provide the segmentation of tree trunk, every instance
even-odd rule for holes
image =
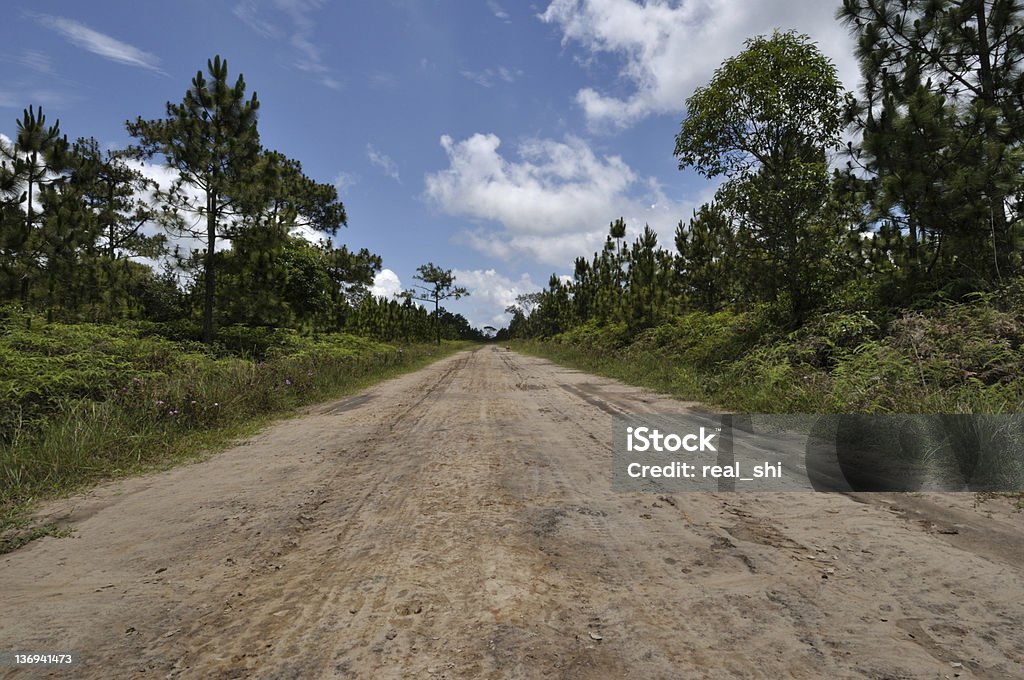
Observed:
[[[115,269],[114,264],[116,260],[115,229],[113,214],[114,196],[114,189],[113,180],[108,181],[107,210],[110,215],[107,222],[108,235],[107,253],[108,257],[105,267],[108,273],[108,279],[106,283],[108,290],[108,311],[110,319],[113,319],[116,315],[120,297],[115,282]]]
[[[216,211],[216,198],[211,190],[207,192],[207,247],[204,265],[204,299],[202,329],[202,341],[206,344],[212,344],[214,337],[214,327],[213,320],[215,296],[215,277],[214,262],[217,218]]]
[[[439,311],[439,298],[435,296],[435,321],[436,337],[437,345],[441,345],[441,331]]]
[[[29,247],[31,240],[33,217],[33,194],[34,186],[32,172],[35,166],[37,158],[34,152],[32,158],[32,163],[29,170],[28,185],[27,190],[28,198],[24,246]],[[29,266],[26,261],[23,270],[21,280],[21,289],[20,293],[23,306],[27,306],[29,297],[30,282],[29,277]]]
[[[1009,241],[1008,219],[1006,213],[1004,195],[993,186],[989,197],[990,205],[990,219],[991,237],[993,241],[993,273],[996,280],[1001,280],[1003,272],[1009,270],[1011,248]],[[979,77],[983,101],[986,107],[994,108],[999,104],[996,100],[996,88],[992,66],[992,47],[989,42],[986,3],[982,0],[976,0],[975,15],[977,23],[979,66]],[[988,141],[998,142],[998,131],[986,122],[985,127],[985,136]],[[994,159],[985,157],[990,164]]]

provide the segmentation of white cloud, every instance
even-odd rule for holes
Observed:
[[[324,86],[336,90],[341,89],[341,84],[329,67],[325,65],[320,47],[313,39],[317,23],[312,15],[323,6],[322,0],[273,0],[269,2],[258,0],[243,0],[233,8],[233,13],[254,31],[266,38],[278,41],[286,41],[293,51],[291,66],[314,77]],[[265,10],[269,10],[270,18],[266,15]]]
[[[474,71],[466,69],[460,71],[460,75],[469,80],[483,87],[489,88],[494,86],[498,80],[508,83],[514,83],[523,73],[522,69],[514,71],[502,66],[500,66],[495,69],[489,68],[479,71]]]
[[[333,184],[337,191],[341,194],[359,182],[359,178],[358,174],[350,172],[343,172],[338,173],[333,180]]]
[[[64,108],[70,106],[81,99],[79,96],[59,91],[28,87],[23,87],[15,90],[0,89],[0,108],[12,108],[20,111],[29,106],[41,106],[46,110],[53,108]]]
[[[518,145],[518,160],[508,160],[499,151],[500,139],[494,134],[477,134],[457,143],[447,135],[440,138],[449,160],[449,168],[425,176],[427,198],[448,214],[501,225],[501,230],[483,224],[458,236],[466,244],[488,255],[507,260],[520,254],[561,268],[570,265],[576,256],[588,256],[602,245],[610,222],[621,216],[626,218],[630,234],[636,234],[647,222],[665,239],[673,233],[678,219],[688,217],[692,208],[668,198],[655,180],[641,178],[618,156],[598,157],[583,140],[570,136],[564,141],[530,140]]]
[[[564,142],[549,140],[528,140],[518,148],[519,162],[508,161],[497,151],[502,141],[495,134],[478,134],[458,143],[445,134],[440,141],[449,158],[450,168],[426,177],[427,192],[446,212],[500,221],[517,232],[539,234],[563,232],[567,225],[592,225],[606,216],[626,188],[636,180],[633,171],[617,156],[599,158],[580,138],[570,137]]]
[[[48,54],[35,50],[26,50],[15,58],[15,61],[21,65],[43,74],[53,74],[54,72],[52,60]]]
[[[512,317],[503,311],[515,302],[518,295],[537,291],[542,288],[534,283],[528,274],[522,274],[519,279],[511,279],[498,273],[494,270],[466,270],[454,269],[454,273],[456,285],[465,286],[471,295],[459,304],[461,313],[475,326],[479,328],[489,325],[499,328],[507,325]]]
[[[147,163],[134,159],[126,159],[125,164],[156,184],[159,190],[166,192],[180,179],[178,171],[160,163]],[[205,239],[187,234],[169,233],[161,226],[151,222],[144,226],[143,231],[149,234],[166,234],[171,249],[178,248],[183,255],[205,248]],[[186,182],[181,188],[193,205],[203,205],[206,196],[198,188]],[[178,211],[183,223],[189,229],[202,229],[202,217],[192,213]],[[157,205],[153,191],[147,191],[143,198],[152,205]],[[223,250],[230,247],[230,242],[225,239],[218,239],[217,250]]]
[[[379,168],[388,176],[400,183],[401,181],[397,165],[389,156],[376,149],[372,144],[368,143],[366,147],[368,158],[371,164]]]
[[[75,20],[43,14],[36,17],[41,24],[57,32],[74,44],[90,52],[119,63],[142,68],[167,75],[159,68],[159,60],[155,55],[95,30]]]
[[[722,61],[741,52],[745,38],[791,28],[810,35],[824,53],[836,62],[839,74],[848,89],[854,89],[859,81],[852,37],[834,17],[835,4],[818,0],[764,0],[755,4],[741,0],[647,0],[641,4],[630,0],[553,0],[539,18],[560,28],[564,44],[576,42],[591,56],[607,53],[622,59],[620,75],[633,89],[623,97],[588,87],[577,91],[576,99],[591,123],[626,127],[649,115],[671,113],[683,114],[685,101],[697,86],[705,84]]]
[[[403,290],[401,282],[397,274],[390,269],[385,268],[375,275],[373,283],[370,292],[375,296],[390,299]]]
[[[487,0],[488,7],[495,17],[504,22],[509,23],[511,22],[510,15],[494,0]]]

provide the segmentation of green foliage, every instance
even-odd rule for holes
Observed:
[[[455,277],[450,270],[445,270],[432,263],[428,263],[417,268],[417,273],[413,278],[422,282],[427,285],[404,291],[403,296],[408,300],[417,300],[434,303],[434,320],[437,344],[441,344],[443,323],[440,302],[447,299],[458,299],[468,296],[469,292],[465,287],[455,286]]]
[[[68,400],[81,399],[103,400],[115,390],[129,385],[133,380],[165,376],[180,369],[184,363],[200,360],[208,356],[198,343],[176,342],[152,335],[145,336],[130,326],[46,323],[39,317],[8,308],[0,313],[0,444],[9,443],[31,430]]]
[[[136,395],[137,387],[201,368],[205,372],[222,360],[232,365],[237,358],[260,362],[317,358],[336,361],[392,350],[390,346],[370,339],[341,334],[326,334],[312,339],[292,329],[236,325],[223,328],[215,345],[209,347],[197,341],[198,329],[187,325],[142,323],[113,325],[48,323],[36,316],[7,308],[0,318],[0,444],[11,442],[34,429],[68,403],[77,400],[105,401],[115,395]]]
[[[851,148],[851,174],[860,177],[861,191],[871,208],[869,219],[894,224],[907,238],[905,262],[910,277],[935,291],[951,277],[969,281],[973,289],[1020,272],[1022,253],[1020,235],[1024,189],[1024,101],[1019,97],[1024,80],[1024,36],[1020,29],[1024,7],[1018,0],[845,0],[838,14],[858,40],[857,55],[864,78],[862,97],[849,111],[849,120],[863,137],[863,144]]]
[[[140,118],[127,124],[128,132],[141,142],[134,152],[140,158],[163,157],[168,166],[177,171],[180,180],[160,198],[165,202],[168,222],[178,225],[178,230],[200,240],[205,247],[203,262],[203,341],[210,344],[214,338],[214,318],[216,299],[216,246],[218,238],[230,237],[231,225],[227,219],[243,205],[253,203],[247,181],[253,178],[253,169],[259,167],[260,149],[256,121],[259,104],[255,94],[246,101],[244,78],[240,75],[233,86],[228,84],[227,62],[218,56],[208,62],[210,81],[199,70],[180,104],[166,103],[167,119],[146,120]],[[202,218],[206,225],[201,229],[192,229],[179,218],[180,211]],[[194,199],[187,185],[203,194],[202,203]]]
[[[935,305],[923,311],[907,311],[890,320],[859,312],[836,312],[822,315],[794,332],[781,332],[778,319],[768,307],[749,312],[689,312],[636,335],[623,324],[602,326],[594,320],[545,341],[520,341],[517,347],[587,370],[668,392],[680,397],[742,412],[771,413],[1017,413],[1024,408],[1024,306],[1019,305],[1024,283],[1020,279],[1005,288],[967,303]]]
[[[820,220],[830,191],[825,151],[837,147],[841,130],[844,92],[833,64],[803,35],[776,32],[771,38],[759,37],[749,40],[743,53],[722,63],[708,86],[699,88],[687,102],[687,116],[676,139],[675,155],[680,158],[680,169],[692,166],[708,177],[723,175],[729,178],[715,198],[735,224],[735,237],[730,238],[731,261],[739,265],[746,280],[745,292],[758,294],[759,299],[777,300],[784,296],[789,302],[791,323],[798,326],[820,300],[815,284],[823,278],[833,254],[831,247],[841,230],[834,222]],[[698,252],[696,276],[706,298],[708,256]],[[698,238],[709,222],[714,227],[718,215],[705,212],[691,229]],[[724,251],[726,244],[724,236],[714,245]],[[698,245],[683,243],[687,252]]]
[[[683,295],[697,307],[708,312],[716,311],[732,299],[738,261],[735,249],[736,240],[727,217],[715,203],[702,205],[695,213],[686,228],[681,221],[676,231],[675,243],[679,258],[677,262],[678,276],[683,282]]]
[[[0,248],[0,295],[9,298],[18,297],[24,304],[28,299],[32,285],[44,260],[44,254],[41,245],[43,215],[35,209],[42,191],[53,188],[63,182],[68,143],[66,137],[61,136],[58,122],[48,127],[41,107],[34,109],[30,107],[24,111],[22,119],[17,122],[17,134],[12,144],[0,143]]]
[[[808,351],[805,360],[817,368],[828,368],[834,366],[843,356],[880,336],[880,326],[870,316],[862,312],[833,312],[821,314],[798,331],[791,334],[788,339],[797,343]]]
[[[555,277],[530,303],[512,306],[511,337],[549,339],[542,347],[576,362],[573,346],[588,354],[588,367],[614,366],[618,375],[691,390],[694,398],[720,399],[735,408],[776,404],[783,408],[1005,410],[1020,404],[1018,318],[1024,283],[1012,277],[1022,256],[1017,237],[1024,222],[1024,113],[1019,95],[1024,78],[1024,34],[1019,29],[1024,7],[1018,1],[845,0],[840,16],[859,38],[858,54],[866,80],[862,103],[843,92],[834,67],[807,38],[790,32],[750,39],[742,53],[726,61],[688,101],[675,149],[681,168],[693,167],[708,177],[726,175],[717,197],[676,230],[676,256],[658,248],[649,231],[624,249],[625,222],[613,222],[605,247],[590,260],[577,258],[571,283]],[[850,144],[849,172],[828,174],[828,163],[845,123],[864,135],[862,145]],[[666,382],[672,360],[681,363],[678,379]],[[738,330],[746,322],[758,330],[753,337]],[[734,328],[721,319],[745,320]]]
[[[173,457],[195,455],[194,448],[223,437],[260,418],[288,412],[297,406],[322,400],[451,352],[460,345],[407,345],[402,348],[351,335],[327,334],[311,339],[290,330],[229,327],[213,348],[194,340],[170,340],[167,336],[180,334],[196,336],[198,329],[177,328],[174,324],[132,323],[113,325],[47,323],[39,317],[8,310],[0,318],[0,494],[0,509],[5,517],[26,500],[155,464]]]
[[[785,171],[787,164],[806,157],[809,152],[834,145],[842,129],[842,87],[833,64],[803,35],[776,32],[771,38],[760,36],[748,40],[743,53],[724,62],[707,86],[698,88],[687,101],[687,116],[677,137],[675,154],[680,160],[680,170],[692,166],[708,177],[725,175],[733,179],[749,178],[764,168],[771,174]]]
[[[167,118],[129,122],[126,127],[140,142],[130,150],[101,152],[95,139],[82,139],[69,146],[56,125],[47,127],[41,111],[26,110],[16,142],[0,150],[0,302],[17,300],[27,309],[45,309],[48,320],[93,321],[134,318],[169,321],[200,313],[203,342],[213,343],[215,325],[288,326],[308,332],[343,330],[381,267],[381,258],[364,249],[337,248],[327,239],[313,244],[296,233],[333,236],[348,219],[335,187],[306,177],[299,161],[260,147],[256,121],[259,103],[254,95],[247,98],[244,78],[229,84],[227,62],[217,57],[208,61],[208,76],[198,72],[180,104],[167,102]],[[178,177],[170,187],[159,188],[125,162],[126,157],[159,158]],[[199,240],[202,251],[169,253],[165,234],[150,235],[153,226],[161,226],[171,235]],[[136,260],[145,258],[163,261],[161,273]],[[219,247],[229,239],[231,248]]]

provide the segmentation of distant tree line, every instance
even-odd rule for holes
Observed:
[[[99,321],[146,319],[160,322],[194,318],[202,341],[213,342],[219,325],[286,326],[308,331],[350,331],[386,340],[416,341],[480,336],[465,319],[437,307],[432,313],[408,300],[379,300],[367,291],[382,263],[380,256],[333,245],[331,239],[348,220],[335,186],[316,182],[304,173],[300,162],[262,146],[257,127],[259,102],[255,94],[247,96],[243,76],[230,83],[227,62],[218,56],[208,62],[208,74],[198,71],[180,104],[168,102],[164,119],[127,121],[126,127],[137,143],[125,149],[105,150],[92,138],[69,142],[57,122],[49,124],[40,107],[25,109],[12,142],[0,144],[0,301],[43,311],[50,319]],[[173,170],[174,182],[162,187],[144,175],[135,161],[152,161]]]
[[[604,248],[590,259],[577,258],[571,281],[552,276],[545,291],[518,298],[507,334],[516,337],[550,336],[590,321],[622,324],[635,332],[687,311],[769,309],[784,328],[798,328],[818,310],[908,308],[934,300],[957,300],[999,287],[1022,275],[1024,185],[1024,10],[1018,0],[844,0],[837,16],[854,33],[864,86],[859,98],[843,90],[834,66],[807,37],[789,32],[751,38],[742,53],[725,61],[707,84],[690,96],[674,148],[681,169],[693,168],[705,176],[724,180],[714,199],[677,226],[673,250],[663,248],[649,227],[631,244],[624,244],[625,222],[612,222]]]

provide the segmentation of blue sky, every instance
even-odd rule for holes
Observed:
[[[689,172],[680,172],[671,153],[689,94],[708,80],[722,60],[741,51],[745,38],[779,29],[808,33],[836,63],[851,90],[858,81],[850,37],[833,17],[837,3],[814,0],[546,0],[529,3],[506,0],[268,0],[70,3],[8,3],[0,31],[0,133],[12,134],[23,107],[37,105],[71,137],[94,136],[104,145],[127,146],[126,119],[163,116],[167,100],[180,101],[194,74],[216,53],[228,59],[232,80],[240,71],[261,101],[259,128],[264,145],[300,160],[310,177],[337,185],[350,221],[335,240],[382,255],[385,269],[375,289],[383,294],[410,285],[417,266],[430,260],[453,271],[472,296],[449,306],[477,325],[504,323],[503,309],[518,294],[543,287],[551,274],[570,274],[575,256],[593,254],[614,218],[625,216],[633,234],[649,223],[668,245],[677,222],[713,195],[715,185]]]

